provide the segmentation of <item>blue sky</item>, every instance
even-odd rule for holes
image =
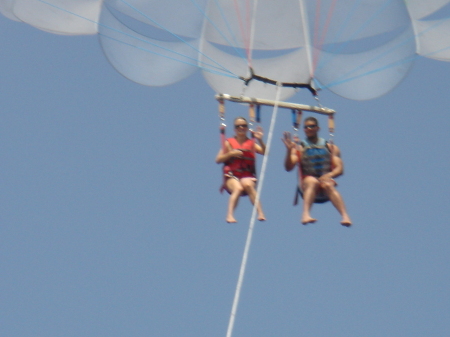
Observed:
[[[157,88],[141,86],[118,75],[104,58],[96,37],[67,37],[48,34],[0,16],[1,61],[0,204],[0,290],[0,324],[3,337],[97,336],[149,336],[174,337],[225,336],[251,212],[249,201],[242,199],[237,212],[238,224],[225,224],[226,196],[218,193],[222,173],[214,161],[219,145],[217,107],[213,92],[198,74],[172,86]],[[381,336],[438,337],[450,335],[449,246],[449,114],[450,99],[448,93],[450,64],[420,58],[405,81],[389,94],[371,101],[359,102],[345,100],[329,92],[321,93],[322,104],[337,110],[335,139],[343,154],[346,174],[337,181],[355,225],[351,229],[340,227],[338,213],[329,205],[315,206],[312,214],[320,220],[311,226],[299,225],[300,208],[292,206],[296,176],[283,170],[284,146],[280,140],[283,130],[291,130],[290,112],[280,110],[261,199],[269,221],[256,225],[233,336],[297,336],[370,337]],[[227,103],[228,121],[245,113],[243,106]],[[312,104],[308,93],[300,93],[289,101]],[[271,108],[263,109],[263,127],[268,130]]]

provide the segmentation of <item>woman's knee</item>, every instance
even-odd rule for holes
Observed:
[[[250,189],[254,189],[255,185],[255,183],[252,179],[248,178],[244,178],[240,180],[240,183],[243,189],[246,190]]]
[[[241,183],[234,179],[229,179],[226,184],[227,186],[227,188],[231,195],[232,194],[241,194],[244,190],[244,189]]]

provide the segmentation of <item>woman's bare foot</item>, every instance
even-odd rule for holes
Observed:
[[[226,218],[226,222],[229,223],[237,223],[237,221],[234,217],[233,215],[228,215]]]
[[[316,219],[315,219],[309,216],[303,216],[301,220],[301,223],[304,225],[306,225],[310,223],[314,223],[318,220]]]
[[[344,216],[343,216],[341,221],[341,225],[348,227],[350,227],[352,224],[351,220],[348,215]]]
[[[258,218],[256,218],[260,221],[265,221],[266,219],[265,215],[261,212],[261,213],[258,214]]]

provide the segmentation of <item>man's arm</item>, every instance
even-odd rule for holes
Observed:
[[[291,136],[289,132],[284,132],[282,140],[286,147],[286,154],[284,162],[284,166],[286,171],[291,171],[295,166],[299,160],[297,153],[296,144],[292,141]]]
[[[291,171],[296,165],[298,161],[298,157],[296,153],[296,149],[294,148],[290,150],[292,151],[287,151],[286,154],[284,165],[286,171]]]
[[[340,158],[341,157],[341,153],[339,147],[337,145],[328,143],[328,148],[331,154]]]
[[[333,169],[329,172],[323,175],[318,179],[321,181],[327,180],[329,179],[333,179],[343,174],[344,170],[343,162],[341,158],[335,155],[331,157],[331,161]]]
[[[336,155],[332,156],[332,164],[333,170],[330,172],[331,178],[335,178],[343,174],[344,172],[344,167],[342,159]]]

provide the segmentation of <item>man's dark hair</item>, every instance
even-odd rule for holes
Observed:
[[[309,122],[307,121],[311,121],[314,122],[318,127],[319,125],[318,120],[314,117],[310,116],[311,117],[307,117],[304,121],[304,123]]]

